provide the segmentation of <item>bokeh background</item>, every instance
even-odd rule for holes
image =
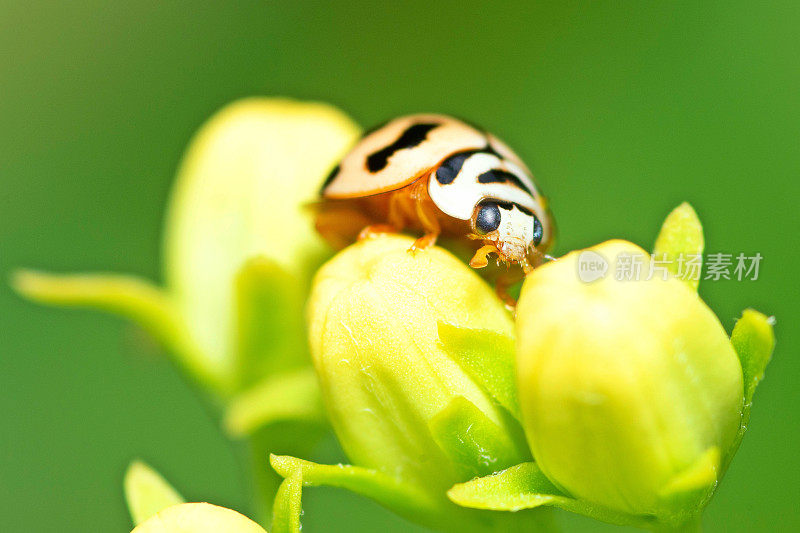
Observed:
[[[141,333],[114,317],[34,306],[12,293],[6,281],[15,267],[30,266],[62,271],[101,270],[137,273],[158,280],[163,207],[182,151],[193,131],[214,111],[235,98],[252,95],[283,95],[334,102],[366,127],[401,113],[433,111],[463,116],[502,136],[530,165],[550,198],[560,226],[559,252],[620,236],[650,247],[665,213],[684,199],[692,202],[705,222],[708,250],[764,255],[759,281],[702,283],[701,291],[728,329],[747,305],[777,316],[778,349],[756,398],[750,430],[704,521],[708,531],[800,530],[800,381],[797,242],[800,159],[800,6],[795,2],[502,2],[207,2],[139,0],[135,2],[4,0],[0,1],[0,527],[4,531],[127,531],[130,527],[121,492],[121,472],[132,457],[142,457],[159,469],[190,499],[206,500],[249,512],[249,502],[237,446],[226,441],[192,389]],[[330,489],[306,491],[306,531],[410,531],[415,529],[366,500]],[[610,530],[587,520],[568,520],[577,531]],[[331,442],[321,453],[337,454]]]

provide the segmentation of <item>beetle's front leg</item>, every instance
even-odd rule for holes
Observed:
[[[516,307],[516,299],[509,294],[509,289],[515,284],[525,278],[525,272],[521,269],[512,267],[512,269],[501,272],[496,279],[495,287],[495,291],[497,295],[503,302],[508,310],[513,312]]]
[[[386,222],[377,223],[371,224],[363,228],[358,235],[359,241],[382,234],[389,233],[397,233],[403,230],[404,224],[404,220],[401,202],[402,198],[400,192],[395,192],[389,197],[386,215]]]
[[[414,242],[409,251],[413,253],[419,250],[424,250],[430,246],[434,245],[441,231],[441,227],[437,218],[436,208],[425,189],[427,181],[423,179],[418,181],[413,187],[411,191],[411,199],[414,205],[415,213],[420,224],[425,234]]]

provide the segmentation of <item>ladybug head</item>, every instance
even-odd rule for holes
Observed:
[[[533,264],[538,264],[545,251],[549,247],[552,233],[552,223],[548,215],[542,220],[530,210],[515,203],[509,203],[488,199],[480,202],[476,207],[471,220],[474,238],[482,240],[484,244],[494,247],[500,261],[518,263],[526,270]]]

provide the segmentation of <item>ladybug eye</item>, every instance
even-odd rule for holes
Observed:
[[[543,238],[543,228],[541,223],[539,219],[533,214],[533,240],[534,246],[539,246]]]
[[[486,203],[481,206],[476,216],[475,227],[477,233],[483,235],[495,230],[500,226],[501,216],[497,203]]]

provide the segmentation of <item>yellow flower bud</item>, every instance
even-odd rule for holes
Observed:
[[[264,529],[251,520],[233,510],[206,503],[186,503],[180,495],[159,473],[140,461],[134,461],[126,471],[124,483],[125,495],[135,527],[132,533],[177,533],[181,532],[204,533],[224,532],[229,533],[266,533]]]
[[[217,533],[223,531],[227,533],[267,533],[264,529],[251,520],[233,510],[205,503],[183,503],[166,508],[135,528],[132,533],[177,533],[181,532],[204,533]]]
[[[699,511],[719,477],[720,457],[728,451],[739,429],[743,398],[742,370],[735,351],[718,319],[689,286],[674,277],[664,280],[657,274],[647,281],[649,253],[625,241],[609,241],[583,252],[575,252],[535,270],[524,283],[517,311],[517,354],[519,394],[526,435],[538,465],[556,485],[576,497],[625,513],[656,516],[659,520],[677,522]],[[642,274],[639,280],[617,280],[614,261],[625,254],[642,259]],[[580,281],[581,258],[598,261],[598,256],[608,261],[609,268]]]
[[[317,273],[308,306],[309,333],[312,353],[330,419],[342,446],[354,464],[378,470],[399,480],[437,492],[442,499],[452,483],[501,469],[524,460],[529,456],[519,424],[502,404],[511,405],[510,401],[493,395],[507,368],[513,377],[513,322],[491,288],[476,273],[446,251],[436,247],[410,254],[411,238],[386,235],[362,241],[341,252]],[[491,367],[480,373],[442,343],[442,327],[450,331],[483,330],[485,336],[509,340],[507,351],[495,342],[496,353],[486,353]]]
[[[179,170],[167,214],[164,240],[166,277],[169,289],[192,337],[207,359],[203,362],[219,374],[244,373],[233,378],[253,382],[277,370],[284,370],[304,361],[302,319],[295,321],[295,315],[302,316],[302,305],[312,274],[329,252],[313,227],[312,218],[303,206],[316,199],[322,179],[357,137],[360,129],[346,114],[326,104],[275,98],[249,98],[232,103],[215,114],[194,136]]]

